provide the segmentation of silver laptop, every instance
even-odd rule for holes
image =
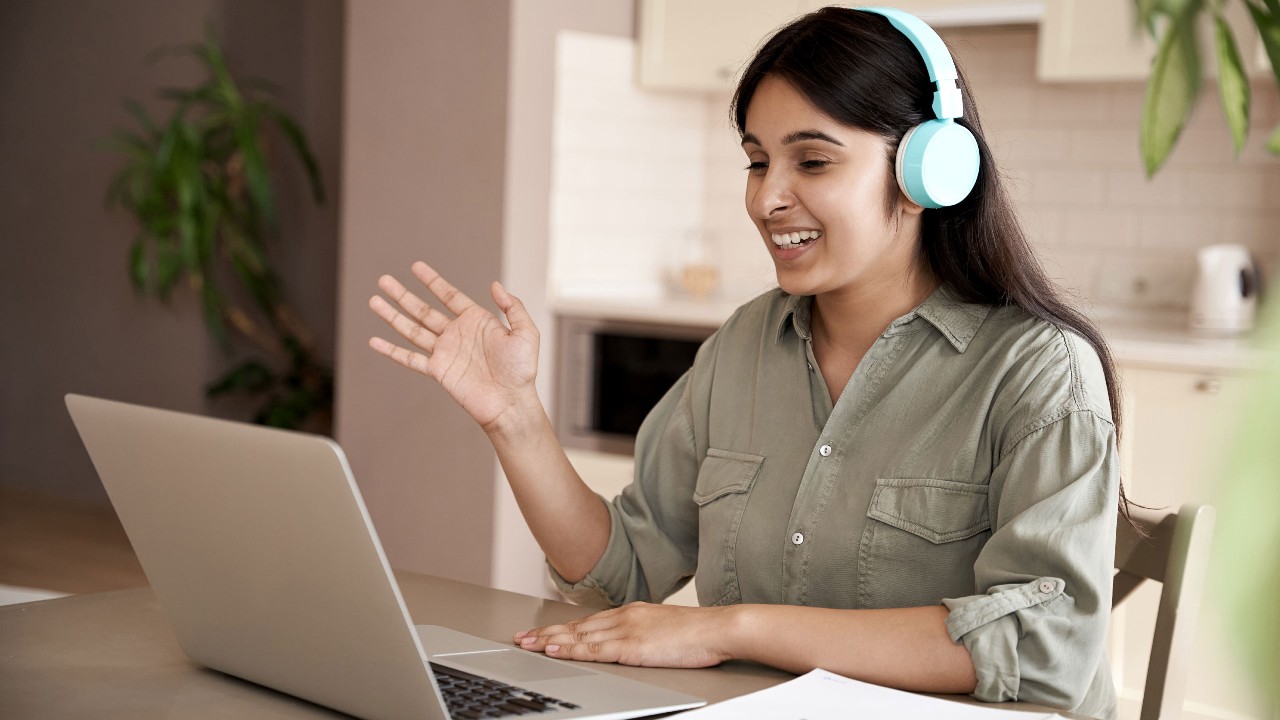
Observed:
[[[487,717],[476,702],[498,703],[513,717],[524,711],[537,718],[629,718],[701,706],[703,700],[444,628],[413,625],[342,450],[330,439],[68,394],[67,407],[183,651],[196,663],[362,718],[425,719]],[[458,688],[471,688],[469,706],[451,694]]]

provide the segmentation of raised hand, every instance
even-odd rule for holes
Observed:
[[[369,347],[406,367],[436,380],[487,433],[497,426],[506,413],[538,403],[534,384],[537,368],[539,333],[523,304],[495,281],[491,287],[492,297],[505,316],[510,327],[458,290],[427,264],[420,261],[412,264],[412,273],[452,315],[440,311],[417,296],[389,274],[379,278],[378,286],[396,305],[377,295],[371,297],[368,306],[416,349],[406,349],[378,337],[370,338]]]

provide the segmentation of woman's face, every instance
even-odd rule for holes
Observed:
[[[877,135],[839,123],[816,108],[788,82],[775,76],[765,76],[748,105],[742,146],[750,161],[746,191],[746,207],[774,261],[779,287],[793,295],[875,291],[879,285],[899,287],[919,261],[919,219],[922,208],[902,196],[891,176],[887,143]],[[895,200],[893,213],[885,212],[890,191]]]

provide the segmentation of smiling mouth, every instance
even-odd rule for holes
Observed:
[[[809,230],[781,234],[775,233],[771,234],[772,242],[780,249],[792,249],[810,244],[822,236],[821,231],[813,230]]]

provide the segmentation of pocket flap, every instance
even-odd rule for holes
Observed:
[[[987,486],[935,479],[907,479],[883,478],[876,481],[876,487],[867,513],[868,517],[904,530],[937,544],[968,538],[990,528]]]
[[[761,456],[709,448],[700,468],[692,500],[700,506],[727,494],[747,492],[751,487],[765,459]]]

